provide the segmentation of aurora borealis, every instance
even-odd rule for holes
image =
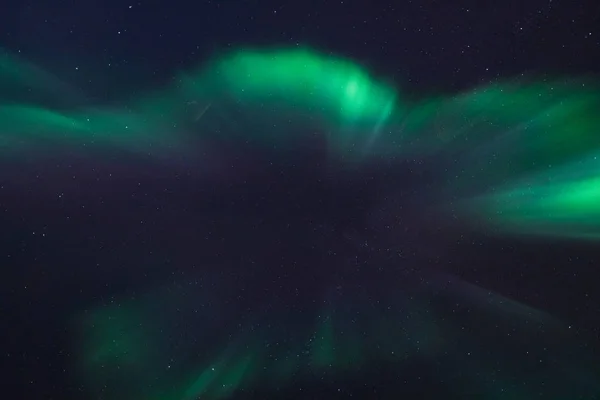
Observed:
[[[234,50],[175,78],[170,86],[116,103],[76,106],[78,99],[62,99],[74,106],[51,107],[64,91],[50,75],[5,55],[2,80],[16,98],[4,97],[0,110],[4,158],[17,166],[21,157],[52,157],[51,152],[101,158],[113,149],[160,164],[175,158],[198,160],[219,143],[251,142],[255,148],[273,149],[291,147],[305,139],[300,135],[320,135],[332,160],[354,169],[375,162],[421,159],[451,160],[450,166],[438,162],[433,185],[423,192],[419,212],[449,213],[463,224],[511,235],[548,235],[595,240],[600,234],[600,207],[597,172],[600,93],[593,81],[552,82],[518,81],[499,82],[458,94],[409,100],[395,87],[380,80],[355,63],[306,48]],[[501,384],[505,394],[497,399],[531,398],[531,389],[511,382],[510,374],[498,375],[494,383],[478,379],[476,371],[495,371],[494,362],[516,367],[496,351],[475,358],[467,349],[492,340],[493,334],[484,329],[476,335],[472,316],[443,317],[447,299],[465,298],[479,324],[495,315],[512,318],[511,330],[550,329],[563,340],[570,340],[568,324],[536,309],[453,278],[431,278],[443,288],[410,287],[430,272],[405,272],[406,280],[376,294],[348,284],[335,288],[307,310],[290,312],[271,303],[264,311],[250,306],[233,327],[219,321],[218,313],[236,314],[222,295],[232,285],[194,271],[191,286],[180,279],[130,299],[115,299],[73,316],[72,323],[78,378],[110,399],[222,399],[255,387],[279,390],[291,381],[306,381],[325,376],[333,379],[370,370],[370,365],[383,365],[399,372],[428,358],[457,387],[493,388]],[[566,364],[557,370],[546,366],[538,379],[575,373],[585,394],[599,389],[594,377]],[[178,345],[169,345],[181,323],[194,326],[192,336]],[[37,100],[27,101],[16,94],[29,89],[46,93]],[[448,337],[462,337],[462,348],[449,349]],[[474,375],[454,374],[458,362]],[[573,353],[555,356],[567,363]],[[531,352],[544,352],[533,345]]]
[[[4,273],[0,289],[5,395],[16,399],[95,400],[377,399],[592,400],[600,397],[600,294],[597,290],[600,228],[600,35],[597,5],[541,0],[500,2],[289,2],[131,2],[111,0],[8,2],[0,15],[0,258]]]
[[[176,78],[171,86],[116,105],[100,105],[55,109],[40,102],[5,99],[0,110],[5,157],[18,157],[18,152],[48,146],[87,148],[115,147],[152,156],[172,153],[194,157],[202,157],[190,151],[189,138],[210,145],[214,140],[259,142],[262,147],[281,146],[304,139],[300,135],[322,135],[333,155],[348,163],[369,161],[376,158],[452,157],[453,166],[437,173],[447,176],[446,198],[431,206],[445,207],[451,200],[459,212],[515,232],[572,237],[595,237],[599,232],[596,180],[599,119],[595,112],[600,106],[599,86],[592,80],[520,81],[499,82],[454,95],[403,101],[402,93],[352,62],[310,50],[297,49],[240,50],[231,52]],[[58,99],[60,95],[51,76],[6,55],[3,60],[3,84],[49,92]],[[229,109],[237,113],[235,121],[230,120]]]

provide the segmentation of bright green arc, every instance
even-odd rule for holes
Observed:
[[[153,156],[189,153],[199,146],[188,146],[191,137],[203,144],[215,138],[252,141],[271,148],[279,148],[281,144],[294,145],[296,136],[319,134],[326,138],[331,153],[352,161],[379,156],[413,158],[426,154],[433,157],[452,155],[456,161],[454,167],[448,169],[447,191],[454,198],[453,207],[470,218],[476,215],[484,216],[486,223],[498,225],[509,232],[600,238],[599,164],[586,161],[600,152],[600,92],[597,82],[590,80],[524,80],[494,83],[451,96],[430,97],[414,101],[404,101],[392,85],[376,78],[364,68],[348,60],[306,48],[243,49],[221,54],[198,68],[179,75],[171,85],[112,105],[64,107],[64,94],[78,92],[51,74],[6,53],[0,54],[0,147],[3,159],[16,158],[29,148],[48,153],[63,146],[75,146],[79,148],[117,148]],[[31,90],[45,93],[42,97],[31,96]]]

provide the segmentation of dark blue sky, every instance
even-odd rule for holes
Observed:
[[[597,33],[599,6],[592,2],[542,1],[462,1],[460,6],[437,0],[364,3],[358,0],[334,1],[279,2],[270,0],[224,1],[123,2],[114,0],[50,1],[21,1],[5,1],[1,18],[2,44],[48,66],[54,71],[103,96],[167,79],[178,70],[195,65],[221,49],[243,45],[282,45],[307,44],[352,57],[410,87],[414,92],[454,90],[493,79],[527,73],[586,73],[596,70],[600,64],[599,39]]]

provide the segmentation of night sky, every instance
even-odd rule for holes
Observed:
[[[600,249],[600,164],[594,161],[600,152],[600,3],[556,1],[436,1],[269,1],[126,2],[114,0],[4,1],[0,15],[0,255],[4,272],[0,289],[4,396],[13,399],[193,400],[198,399],[399,399],[600,399]]]

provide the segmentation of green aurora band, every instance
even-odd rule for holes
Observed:
[[[479,217],[510,232],[593,238],[600,236],[599,164],[594,161],[600,149],[600,89],[592,80],[515,81],[499,82],[451,96],[442,96],[405,102],[393,87],[375,79],[364,69],[350,61],[325,55],[307,48],[232,51],[214,59],[198,69],[178,76],[170,87],[112,106],[80,106],[52,108],[53,100],[75,97],[76,91],[49,73],[5,53],[0,56],[0,146],[4,147],[3,158],[18,157],[19,151],[33,148],[42,151],[52,145],[86,147],[114,146],[149,155],[187,151],[185,131],[199,138],[256,140],[266,146],[291,142],[302,125],[300,136],[316,129],[326,137],[332,152],[349,162],[379,156],[402,157],[450,155],[455,159],[455,168],[449,170],[449,190],[454,198],[463,198],[452,206],[470,217]],[[28,102],[16,100],[33,91],[47,94]],[[232,107],[239,111],[231,116]]]
[[[318,131],[326,137],[332,154],[352,163],[376,157],[438,157],[452,160],[452,166],[444,169],[445,185],[440,207],[465,216],[466,221],[483,221],[483,227],[496,226],[505,232],[594,239],[600,239],[600,89],[593,80],[515,81],[499,82],[452,95],[406,101],[393,85],[377,80],[355,63],[304,48],[239,50],[221,55],[196,70],[179,75],[169,87],[112,105],[81,105],[78,91],[44,71],[4,52],[0,57],[0,144],[4,160],[14,161],[31,149],[42,153],[57,148],[115,148],[153,156],[184,153],[195,147],[186,145],[191,132],[196,139],[249,139],[266,146],[291,142],[297,125]],[[301,360],[288,357],[269,359],[262,345],[248,337],[213,355],[213,360],[198,371],[191,367],[179,372],[176,383],[151,367],[157,356],[148,351],[159,332],[148,333],[147,318],[140,317],[139,304],[95,311],[76,322],[82,332],[83,372],[97,380],[100,387],[118,375],[117,387],[131,387],[131,392],[118,392],[122,399],[167,399],[222,398],[255,380],[268,379],[281,383],[308,365],[312,371],[353,369],[364,362],[369,344],[355,331],[340,335],[334,316],[319,319],[313,336],[294,339],[287,353],[303,355]],[[420,347],[432,350],[438,348],[440,327],[424,316],[412,325],[393,321],[393,317],[381,316],[363,323],[382,331],[375,341],[390,341],[390,333],[413,329],[415,337],[428,338]],[[416,344],[391,342],[384,353],[370,356],[391,357],[390,348],[404,355]],[[526,398],[517,387],[504,398]],[[150,380],[157,380],[157,389],[144,384]],[[474,371],[483,368],[471,358]]]
[[[438,299],[424,294],[389,299],[385,309],[362,305],[356,293],[328,304],[314,318],[314,324],[299,328],[300,324],[290,320],[299,316],[274,307],[265,323],[260,324],[250,315],[234,328],[232,334],[224,334],[209,312],[195,310],[197,306],[207,300],[207,294],[195,295],[197,287],[178,282],[165,290],[153,290],[134,299],[114,300],[92,312],[85,312],[75,323],[79,334],[82,358],[78,370],[87,387],[96,388],[103,397],[119,400],[172,400],[225,399],[258,388],[273,393],[294,381],[308,382],[325,378],[334,380],[349,376],[368,374],[372,364],[393,366],[400,376],[411,369],[411,363],[424,359],[434,362],[439,373],[465,391],[465,398],[470,393],[483,393],[488,398],[502,400],[531,398],[536,394],[521,382],[513,381],[512,372],[540,366],[518,365],[504,356],[502,348],[509,348],[512,335],[551,330],[559,335],[560,341],[546,345],[561,360],[558,367],[547,365],[528,382],[533,386],[542,385],[550,379],[563,380],[565,376],[577,376],[583,394],[600,388],[591,368],[585,369],[571,361],[574,357],[584,364],[585,356],[564,348],[563,340],[571,340],[566,324],[541,311],[468,283],[459,283],[455,289],[459,296],[447,293]],[[193,352],[164,344],[179,334],[177,330],[182,321],[194,321],[204,328],[194,331],[196,347]],[[463,303],[473,318],[470,323],[444,318],[440,305],[455,307]],[[482,334],[480,324],[496,325],[496,336],[499,321],[513,321],[503,328],[512,334],[491,339]],[[214,312],[228,312],[218,297],[218,286],[212,288]],[[553,400],[563,399],[573,393],[560,390],[546,398]],[[155,310],[177,310],[172,320]],[[487,349],[479,356],[467,354],[473,348]],[[461,348],[455,348],[458,337],[463,337]],[[211,330],[218,330],[217,337],[210,338]],[[457,364],[461,365],[461,373],[454,369]],[[189,298],[198,300],[191,307]],[[488,380],[484,376],[495,376],[494,381]],[[488,340],[494,340],[496,346],[490,346]]]

